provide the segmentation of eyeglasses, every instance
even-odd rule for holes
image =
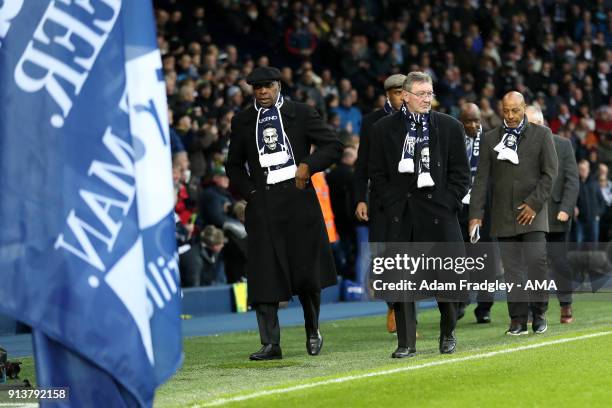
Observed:
[[[433,99],[435,97],[435,93],[433,92],[422,92],[414,93],[409,91],[405,91],[407,92],[414,95],[419,98],[422,99],[426,99],[424,98],[428,97]]]

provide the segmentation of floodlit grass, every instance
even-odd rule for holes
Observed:
[[[183,367],[170,381],[157,391],[155,407],[181,407],[206,404],[219,399],[247,395],[264,390],[276,390],[303,384],[453,359],[605,331],[612,331],[612,303],[600,301],[575,301],[574,308],[576,322],[570,325],[559,325],[559,309],[556,299],[551,298],[548,316],[549,330],[541,336],[532,334],[516,338],[503,335],[508,323],[506,304],[496,303],[493,308],[493,324],[475,325],[471,305],[457,327],[458,346],[455,355],[441,356],[438,351],[439,312],[436,308],[419,313],[418,357],[406,360],[394,360],[389,357],[396,346],[396,337],[386,332],[384,316],[343,320],[323,323],[321,329],[325,341],[321,356],[311,357],[306,354],[304,329],[300,327],[282,327],[283,359],[269,362],[250,362],[247,356],[260,347],[257,331],[191,338],[184,341],[185,361]],[[327,407],[332,406],[423,406],[446,407],[548,406],[565,407],[571,406],[608,407],[612,398],[612,334],[482,358],[425,367],[418,369],[330,384],[290,392],[250,398],[231,405],[266,407],[289,406]],[[35,385],[33,358],[22,358],[21,379],[27,378]]]
[[[248,362],[248,354],[259,348],[259,337],[256,331],[186,339],[185,344],[185,364],[178,374],[158,391],[155,406],[181,407],[271,389],[283,388],[310,382],[467,356],[487,351],[492,351],[612,329],[612,305],[607,302],[574,302],[576,322],[570,325],[559,325],[559,305],[551,299],[549,316],[549,329],[544,335],[513,337],[503,335],[508,323],[506,304],[494,304],[492,325],[478,325],[474,323],[471,305],[457,329],[458,344],[457,353],[451,356],[441,356],[437,348],[439,313],[436,309],[424,311],[419,315],[418,357],[407,360],[391,360],[390,355],[396,346],[396,336],[386,333],[384,316],[353,319],[324,323],[321,328],[325,341],[322,354],[316,357],[307,356],[305,349],[305,335],[302,327],[286,327],[282,331],[283,360],[268,362]],[[479,359],[443,365],[251,399],[240,402],[245,406],[380,406],[386,404],[406,406],[567,406],[587,403],[593,406],[608,406],[612,400],[612,335],[610,335]]]

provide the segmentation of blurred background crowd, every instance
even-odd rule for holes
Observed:
[[[608,0],[576,1],[525,0],[405,1],[381,0],[301,1],[249,0],[155,0],[157,39],[161,53],[168,100],[176,203],[177,232],[183,286],[201,286],[245,280],[246,234],[244,227],[245,202],[231,191],[224,166],[229,143],[232,115],[252,104],[252,91],[244,79],[255,66],[277,66],[282,72],[282,95],[312,105],[343,140],[345,149],[341,162],[315,181],[341,276],[354,279],[357,243],[352,171],[356,159],[362,116],[383,106],[385,99],[382,83],[390,75],[418,70],[428,72],[434,80],[434,109],[456,117],[465,102],[474,102],[481,108],[484,130],[502,125],[500,99],[509,90],[521,91],[528,104],[539,105],[552,132],[571,140],[579,164],[580,194],[573,224],[594,223],[593,237],[573,236],[573,240],[608,241],[612,235],[612,185],[609,172],[612,161],[612,100],[610,95],[612,54],[612,9]]]

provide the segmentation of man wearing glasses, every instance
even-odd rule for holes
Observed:
[[[465,149],[463,124],[448,115],[430,110],[434,96],[431,76],[422,72],[410,72],[404,82],[403,91],[404,105],[400,111],[379,120],[374,126],[373,133],[378,143],[371,144],[369,170],[373,191],[380,199],[387,225],[385,242],[463,242],[457,216],[461,201],[468,191],[470,172]],[[398,340],[398,347],[392,354],[393,358],[413,357],[416,352],[416,317],[414,301],[394,302]],[[456,302],[444,301],[436,295],[441,315],[439,345],[439,352],[449,354],[455,351]]]

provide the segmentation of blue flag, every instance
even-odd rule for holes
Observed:
[[[0,263],[0,311],[32,326],[39,386],[69,386],[70,406],[151,406],[155,389],[176,371],[182,360],[180,325],[180,287],[174,230],[170,148],[164,83],[150,0],[66,0],[44,1],[0,0]]]

